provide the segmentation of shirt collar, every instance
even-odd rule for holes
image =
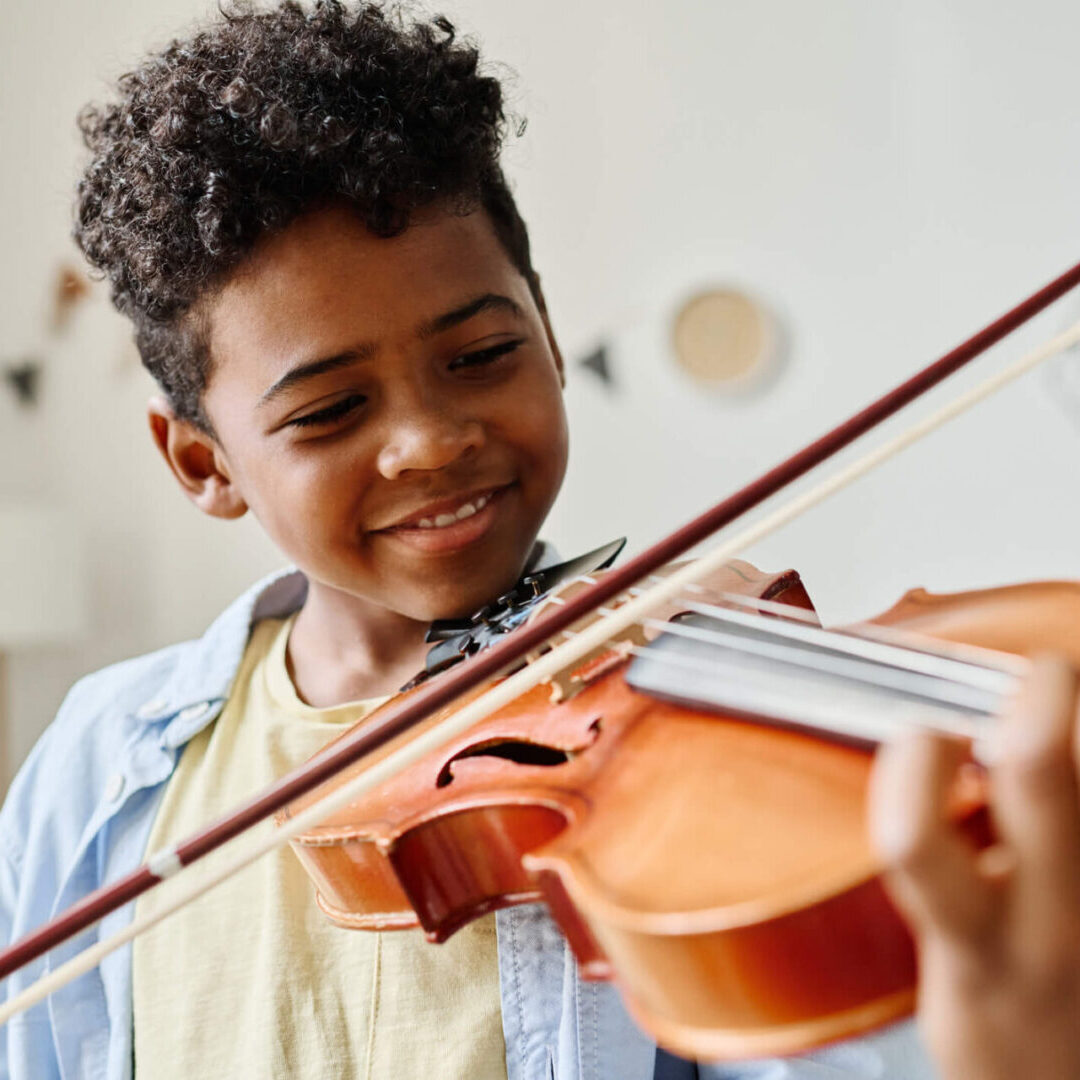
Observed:
[[[206,709],[196,717],[191,712],[198,706],[224,700],[228,695],[245,650],[252,625],[262,618],[284,617],[301,608],[307,593],[307,578],[298,570],[292,568],[272,574],[255,584],[235,601],[216,619],[202,636],[182,649],[178,663],[161,691],[158,710],[142,718],[150,721],[171,718],[165,740],[173,744],[182,733],[170,729],[187,712],[190,719],[197,720],[196,730],[207,721]],[[180,739],[185,741],[193,732]]]
[[[242,659],[253,624],[263,618],[284,618],[301,609],[307,594],[308,582],[302,572],[293,567],[274,573],[256,583],[235,601],[216,619],[202,636],[182,650],[179,661],[154,704],[157,708],[139,717],[148,722],[168,719],[169,724],[162,738],[167,744],[178,745],[188,740],[217,713],[209,707],[226,700]],[[538,540],[529,560],[530,569],[540,569],[558,560],[558,553],[552,545]]]

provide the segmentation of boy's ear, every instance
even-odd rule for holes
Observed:
[[[188,497],[200,510],[211,516],[228,519],[240,518],[249,508],[232,482],[224,455],[213,438],[188,421],[178,419],[165,398],[155,396],[147,403],[148,419],[154,441],[169,467]]]
[[[561,351],[555,338],[550,323],[546,302],[541,285],[539,275],[534,273],[535,293],[539,311],[541,315],[550,349],[554,358],[561,385],[564,389],[566,385],[565,366]]]

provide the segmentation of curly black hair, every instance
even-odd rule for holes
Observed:
[[[379,4],[318,0],[310,9],[291,1],[264,12],[244,3],[186,40],[176,40],[119,79],[117,102],[85,108],[78,123],[93,157],[78,186],[74,238],[90,262],[110,280],[113,303],[133,320],[139,353],[178,416],[210,431],[200,400],[212,366],[198,307],[263,237],[329,200],[346,200],[374,233],[391,237],[406,228],[413,210],[440,201],[459,213],[485,209],[502,244],[538,297],[526,230],[498,163],[507,125],[500,82],[480,70],[478,51],[444,17],[413,21]]]

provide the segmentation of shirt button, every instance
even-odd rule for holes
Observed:
[[[156,698],[144,703],[136,712],[137,719],[147,720],[154,719],[160,716],[165,710],[168,704],[164,699]]]
[[[113,775],[108,779],[105,792],[106,798],[109,802],[113,802],[119,799],[123,792],[125,787],[125,777],[118,773]]]
[[[177,722],[184,723],[192,722],[202,718],[209,711],[210,707],[209,702],[203,702],[186,707],[180,711],[176,718]]]

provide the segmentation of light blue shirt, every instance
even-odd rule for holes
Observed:
[[[307,584],[301,573],[291,572],[261,582],[228,608],[201,638],[104,669],[76,684],[14,781],[0,816],[0,940],[19,938],[96,888],[137,867],[142,859],[159,802],[185,743],[218,716],[238,668],[254,620],[291,614],[303,603]],[[909,1023],[895,1026],[875,1036],[840,1044],[802,1058],[696,1067],[663,1054],[633,1025],[611,985],[582,982],[564,939],[540,906],[525,906],[498,912],[497,927],[502,1010],[509,1080],[774,1080],[916,1080],[933,1075]],[[130,947],[109,955],[100,966],[0,1028],[0,1080],[128,1080],[132,1075],[132,989]],[[5,995],[10,996],[89,945],[129,923],[130,905],[6,980]]]

